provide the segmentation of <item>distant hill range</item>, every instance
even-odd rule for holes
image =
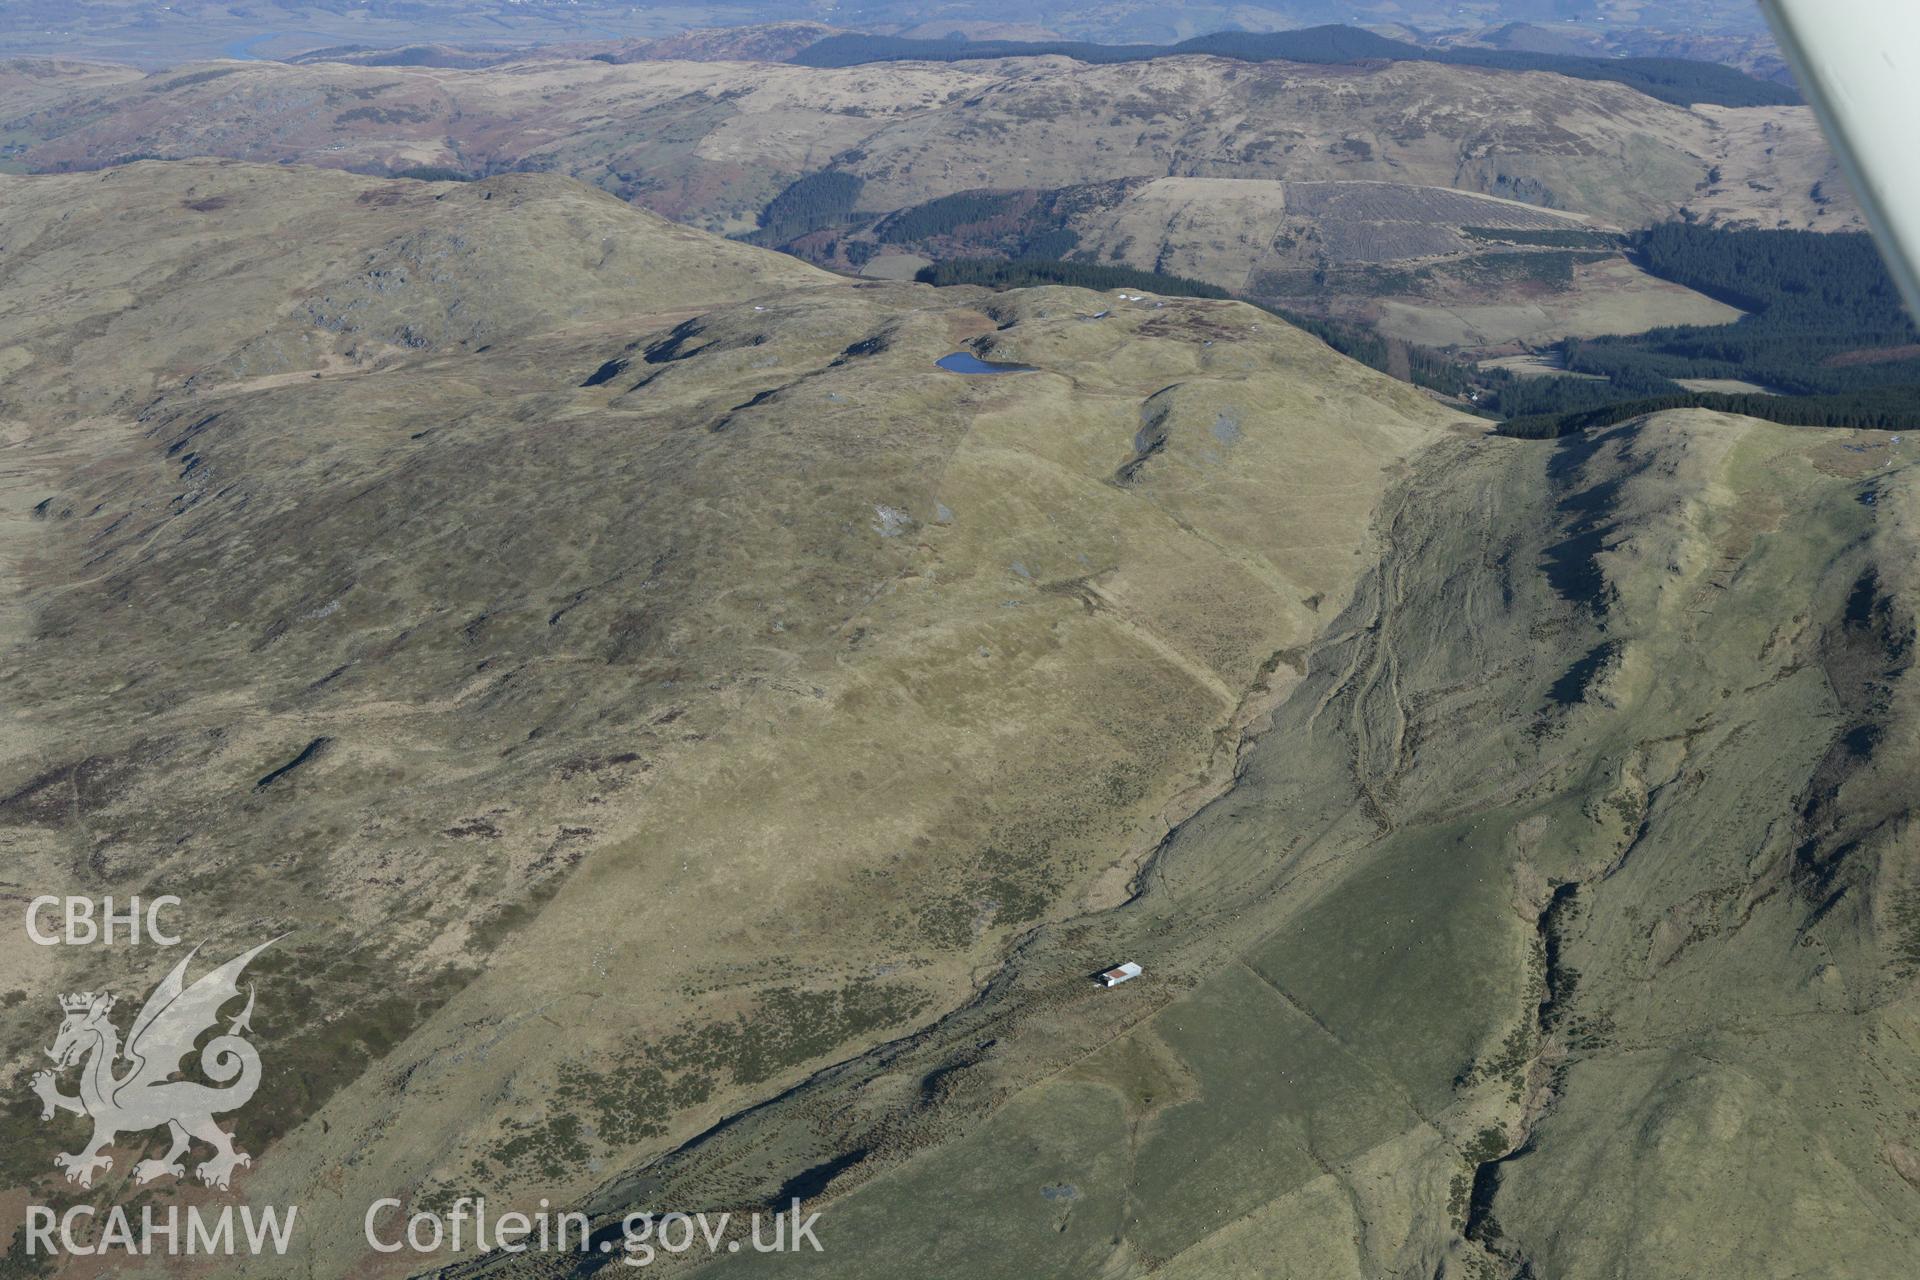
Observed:
[[[1421,45],[1340,23],[1273,33],[1222,31],[1169,44],[1112,44],[1067,40],[920,38],[852,32],[808,21],[699,29],[662,39],[549,45],[534,50],[421,44],[392,48],[341,46],[313,50],[289,60],[302,63],[345,62],[368,66],[416,66],[472,69],[531,59],[584,58],[616,64],[664,61],[761,61],[831,69],[890,62],[958,62],[1054,56],[1091,64],[1133,63],[1178,56],[1214,56],[1250,62],[1286,61],[1318,65],[1423,62],[1501,70],[1548,72],[1583,80],[1619,83],[1662,101],[1685,106],[1703,103],[1738,107],[1798,104],[1801,100],[1773,57],[1754,53],[1754,39],[1639,35],[1633,46],[1660,56],[1622,56],[1584,30],[1578,40],[1558,29],[1516,23]]]
[[[1584,23],[1537,23],[1513,22],[1493,27],[1420,39],[1439,48],[1484,48],[1570,56],[1611,61],[1622,58],[1673,59],[1694,62],[1709,62],[1731,67],[1763,80],[1792,84],[1794,80],[1770,34],[1762,32],[1739,33],[1675,26],[1669,29],[1597,27]]]
[[[1255,62],[1288,61],[1317,64],[1339,64],[1369,61],[1422,61],[1514,71],[1544,71],[1579,79],[1618,82],[1662,101],[1683,105],[1703,103],[1731,106],[1789,105],[1801,101],[1793,87],[1754,77],[1730,66],[1684,59],[1643,57],[1597,58],[1513,48],[1468,47],[1436,49],[1396,40],[1356,27],[1336,24],[1272,33],[1220,32],[1168,45],[1107,45],[1081,42],[979,41],[920,39],[848,33],[827,36],[798,51],[789,61],[812,67],[841,67],[891,61],[955,61],[1033,56],[1062,56],[1089,63],[1121,63],[1184,55],[1208,55]]]
[[[364,66],[408,66],[473,69],[532,59],[585,59],[613,64],[668,61],[710,62],[721,61],[783,62],[828,36],[844,34],[841,29],[812,22],[774,22],[747,26],[700,28],[666,37],[628,41],[548,44],[534,47],[477,47],[440,43],[421,43],[397,47],[337,46],[315,49],[284,60],[296,63],[344,62]]]

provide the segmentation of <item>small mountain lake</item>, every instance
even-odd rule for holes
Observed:
[[[1020,373],[1037,371],[1034,367],[1019,364],[986,362],[968,352],[959,351],[940,358],[936,362],[937,366],[950,372],[970,376]]]

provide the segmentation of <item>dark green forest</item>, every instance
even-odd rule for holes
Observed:
[[[1064,207],[1074,196],[1067,192],[972,190],[950,194],[888,215],[874,229],[875,238],[883,244],[918,245],[931,257],[942,257],[949,246],[926,243],[951,236],[959,238],[974,255],[993,254],[1022,259],[1064,258],[1078,246],[1078,234],[1063,225],[1066,215]]]
[[[1831,418],[1840,399],[1853,396],[1864,414],[1884,412],[1888,388],[1896,398],[1920,383],[1920,334],[1910,322],[1870,236],[1789,231],[1725,231],[1678,223],[1651,228],[1630,238],[1629,253],[1647,271],[1744,309],[1749,315],[1729,325],[1668,327],[1633,336],[1565,340],[1556,347],[1566,370],[1599,378],[1488,376],[1501,413],[1510,418],[1567,417],[1627,402],[1689,397],[1677,379],[1740,379],[1782,393],[1764,400],[1818,396],[1822,404],[1805,412]]]
[[[951,61],[1028,56],[1063,56],[1090,63],[1133,62],[1171,56],[1202,54],[1255,62],[1279,60],[1320,64],[1340,64],[1367,61],[1424,61],[1507,70],[1552,72],[1575,78],[1620,83],[1663,101],[1684,105],[1703,103],[1736,106],[1792,104],[1800,100],[1794,89],[1715,63],[1659,58],[1595,58],[1494,49],[1431,49],[1384,37],[1362,29],[1337,24],[1273,33],[1221,32],[1170,45],[1104,45],[1081,42],[962,41],[851,34],[829,36],[800,51],[790,61],[813,67],[842,67],[888,61]]]
[[[814,230],[841,225],[852,212],[864,183],[858,176],[835,171],[824,171],[806,175],[792,183],[771,201],[758,216],[759,230],[747,238],[755,243],[777,246]]]
[[[1830,396],[1782,396],[1696,392],[1620,402],[1576,413],[1536,415],[1509,419],[1501,423],[1499,433],[1529,439],[1556,438],[1585,430],[1613,425],[1654,412],[1685,408],[1702,408],[1790,425],[1895,430],[1920,430],[1920,387],[1900,387]]]
[[[1635,235],[1630,254],[1646,270],[1753,313],[1732,325],[1663,328],[1632,337],[1568,340],[1562,347],[1568,370],[1610,377],[1740,378],[1793,394],[1828,394],[1920,380],[1920,350],[1898,359],[1899,349],[1920,341],[1869,235],[1791,231],[1725,231],[1670,223]]]
[[[882,243],[903,244],[952,233],[958,229],[1004,217],[1017,210],[1024,197],[1018,192],[966,191],[940,197],[890,215],[877,226],[875,234]]]
[[[918,271],[917,281],[938,286],[975,285],[1004,289],[1054,284],[1098,290],[1133,289],[1162,295],[1223,299],[1232,297],[1225,289],[1196,279],[1161,274],[1129,268],[1041,258],[1012,259],[965,258],[938,262]]]

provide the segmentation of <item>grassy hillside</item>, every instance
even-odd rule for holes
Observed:
[[[1105,291],[1144,291],[1163,297],[1227,298],[1226,291],[1203,281],[1081,261],[1037,259],[957,259],[935,264],[917,273],[920,281],[938,286],[979,285],[1001,289],[1056,283]],[[1463,395],[1470,387],[1468,372],[1459,362],[1439,352],[1388,339],[1363,326],[1311,317],[1279,308],[1263,307],[1293,326],[1311,334],[1345,356],[1394,377],[1453,396]]]
[[[276,166],[182,163],[5,182],[11,312],[2,400],[12,448],[0,540],[16,612],[4,678],[15,727],[0,758],[0,827],[21,882],[127,897],[184,886],[189,931],[216,951],[293,929],[259,971],[259,1027],[275,1070],[238,1125],[252,1197],[298,1204],[315,1275],[359,1268],[364,1205],[399,1188],[418,1205],[481,1189],[497,1203],[569,1202],[830,1064],[962,1007],[1016,939],[1041,922],[1116,902],[1152,845],[1230,779],[1242,733],[1297,680],[1297,654],[1354,589],[1374,543],[1369,514],[1405,459],[1458,417],[1245,305],[1199,298],[1123,307],[1084,291],[868,286],[674,226],[555,176],[426,185]],[[7,1185],[58,1191],[47,1145],[79,1141],[67,1116],[43,1127],[25,1080],[43,1065],[48,997],[0,1004]],[[129,987],[156,975],[89,948],[34,948],[16,932],[0,939],[0,964],[34,992]],[[957,347],[1038,372],[971,379],[935,367]],[[83,299],[116,293],[123,300],[104,329]],[[103,1203],[145,1193],[119,1180],[96,1189]]]

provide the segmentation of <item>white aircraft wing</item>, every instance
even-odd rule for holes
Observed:
[[[1852,186],[1912,313],[1920,318],[1920,132],[1920,0],[1761,0],[1761,5]]]

